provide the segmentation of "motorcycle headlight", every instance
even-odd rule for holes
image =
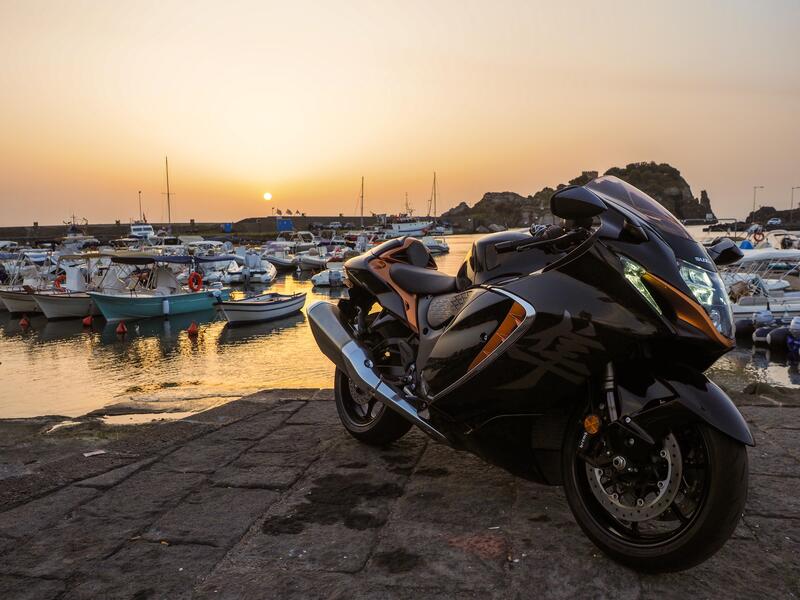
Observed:
[[[623,274],[626,279],[643,297],[648,303],[658,314],[662,314],[662,311],[645,284],[644,279],[646,272],[644,268],[635,262],[625,257],[620,257],[623,267]]]
[[[680,275],[696,300],[703,308],[719,333],[732,339],[734,334],[732,314],[727,292],[724,284],[717,272],[709,271],[684,261],[678,261]]]

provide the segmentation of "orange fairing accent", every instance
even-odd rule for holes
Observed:
[[[407,238],[402,246],[395,248],[384,253],[379,257],[369,262],[369,266],[375,274],[378,277],[387,283],[401,298],[403,302],[406,315],[406,319],[413,331],[418,332],[419,330],[417,316],[417,296],[404,290],[392,280],[389,269],[392,263],[401,262],[392,256],[403,251],[413,242],[413,238]],[[427,268],[436,269],[435,263]]]
[[[507,315],[495,332],[475,358],[470,365],[468,370],[472,370],[478,366],[492,354],[524,321],[526,316],[526,312],[523,306],[515,302],[510,309]]]
[[[716,328],[706,312],[699,304],[684,293],[665,281],[647,272],[643,277],[645,281],[666,298],[675,311],[678,318],[699,330],[726,347],[734,347],[734,341],[723,336]]]

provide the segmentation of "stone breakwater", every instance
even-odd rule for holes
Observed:
[[[731,541],[711,560],[685,573],[656,576],[640,575],[609,560],[588,541],[573,520],[560,488],[550,488],[522,481],[471,456],[434,444],[415,431],[385,450],[357,444],[341,429],[329,390],[279,390],[259,393],[182,420],[119,428],[90,420],[46,434],[58,417],[0,421],[0,598],[317,598],[586,597],[644,598],[667,597],[798,597],[800,593],[800,397],[794,392],[753,384],[732,396],[752,426],[758,446],[749,450],[751,480],[745,515]]]

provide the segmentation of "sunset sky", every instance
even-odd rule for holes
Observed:
[[[442,208],[478,201],[484,192],[510,190],[525,194],[568,180],[583,170],[601,170],[639,160],[665,161],[679,168],[697,194],[707,188],[718,216],[744,216],[751,206],[753,185],[764,185],[758,202],[788,209],[791,186],[800,186],[800,2],[567,2],[503,1],[235,2],[0,0],[0,225],[61,222],[73,213],[94,223],[137,216],[137,191],[142,189],[145,212],[152,222],[164,219],[164,156],[169,155],[174,220],[234,220],[271,213],[272,206],[315,214],[355,214],[361,175],[366,176],[366,211],[398,212],[406,191],[417,212],[425,212],[434,169],[438,174]]]

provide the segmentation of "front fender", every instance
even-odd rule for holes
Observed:
[[[746,421],[732,401],[724,391],[701,373],[686,370],[678,374],[674,373],[664,376],[653,376],[651,385],[633,391],[625,385],[624,381],[619,384],[619,394],[623,412],[633,415],[636,422],[646,429],[648,425],[662,421],[677,410],[689,411],[716,429],[737,441],[750,446],[755,446],[754,438]]]
[[[703,382],[699,385],[690,384],[668,379],[667,384],[675,390],[679,402],[706,422],[723,433],[736,440],[749,446],[755,446],[754,438],[746,421],[733,402],[722,389],[702,375]]]

